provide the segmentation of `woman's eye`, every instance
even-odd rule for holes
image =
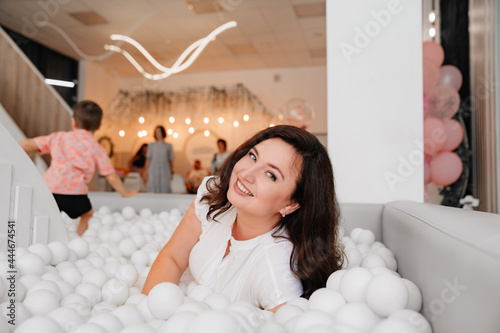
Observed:
[[[272,172],[267,172],[267,175],[271,180],[276,181],[277,178],[276,177]]]
[[[249,155],[251,159],[255,161],[256,159],[255,153],[254,155],[251,151],[249,154]]]

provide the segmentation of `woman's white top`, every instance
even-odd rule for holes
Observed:
[[[290,258],[293,246],[291,242],[282,238],[273,238],[274,229],[264,234],[252,239],[244,241],[237,241],[232,236],[232,228],[237,212],[233,206],[222,215],[217,217],[217,221],[207,220],[208,204],[200,202],[201,197],[207,192],[206,181],[212,177],[206,177],[200,185],[195,203],[196,214],[202,225],[202,232],[198,241],[192,249],[189,259],[189,267],[192,275],[196,282],[210,287],[214,292],[224,294],[233,302],[238,301],[247,301],[258,307],[265,309],[271,309],[279,305],[302,295],[303,291],[301,283],[293,274],[290,268]],[[231,244],[229,254],[224,258],[229,239]]]

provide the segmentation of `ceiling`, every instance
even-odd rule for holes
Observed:
[[[237,27],[224,31],[211,42],[186,72],[194,73],[198,72],[326,65],[326,29],[325,0],[109,0],[0,0],[0,24],[29,38],[73,58],[97,61],[116,72],[119,76],[137,76],[139,72],[120,54],[106,51],[103,45],[110,44],[120,45],[110,39],[110,34],[125,34],[137,40],[163,66],[170,67],[187,47],[197,40],[206,36],[220,25],[233,20],[237,22]],[[159,73],[132,47],[123,43],[122,48],[128,51],[149,73]]]

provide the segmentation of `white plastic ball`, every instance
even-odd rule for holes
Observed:
[[[46,316],[57,322],[62,329],[67,332],[73,332],[80,326],[85,323],[80,314],[75,310],[71,308],[65,307],[61,307],[53,310]]]
[[[119,306],[124,304],[129,295],[129,288],[126,283],[118,279],[114,278],[108,281],[103,285],[102,290],[102,300],[109,303]]]
[[[175,284],[167,282],[163,282],[158,284],[151,289],[148,295],[148,306],[150,311],[156,319],[161,319],[166,320],[171,317],[174,312],[183,304],[184,300],[184,295],[179,287]]]
[[[43,280],[38,282],[32,286],[27,290],[27,294],[40,290],[47,290],[51,292],[56,296],[57,296],[58,301],[62,299],[62,294],[60,289],[56,282],[47,280]]]
[[[27,290],[28,290],[35,284],[40,281],[42,281],[41,277],[38,276],[33,274],[22,275],[18,280],[18,282],[21,282],[26,289]]]
[[[286,303],[290,305],[295,305],[299,307],[303,310],[306,311],[308,308],[309,310],[309,300],[306,299],[302,297],[299,297],[294,299]],[[266,312],[268,312],[267,310]]]
[[[177,333],[181,333],[185,332],[188,325],[193,321],[194,321],[197,316],[197,314],[193,312],[189,311],[184,311],[180,312],[177,312],[165,322],[165,324],[163,327],[162,332]]]
[[[238,323],[234,317],[225,312],[217,310],[212,310],[210,311],[206,311],[198,315],[187,327],[185,333],[197,333],[201,332],[208,333],[232,333],[237,332],[238,328]]]
[[[74,333],[107,333],[106,329],[100,325],[99,325],[92,323],[84,323],[84,324],[77,328],[75,332],[74,330]]]
[[[363,257],[360,251],[355,247],[353,248],[346,248],[345,251],[346,259],[343,264],[342,268],[351,268],[358,267],[360,264]]]
[[[132,220],[136,215],[135,209],[129,206],[127,206],[123,208],[121,212],[122,216],[127,220]]]
[[[357,227],[352,229],[349,235],[352,240],[354,243],[358,243],[358,238],[361,233],[364,229]]]
[[[148,305],[147,298],[143,298],[137,305],[130,303],[128,304],[131,305],[135,306],[138,311],[144,319],[146,322],[150,322],[154,320],[157,320],[153,315],[149,309]]]
[[[67,268],[60,271],[59,274],[64,280],[74,287],[81,283],[82,279],[82,275],[78,269],[76,268]]]
[[[407,322],[411,326],[416,329],[418,333],[432,333],[432,329],[429,322],[427,320],[422,314],[416,311],[411,310],[407,309],[403,309],[395,312],[387,319],[394,320],[392,319],[401,320]]]
[[[74,293],[74,287],[72,286],[67,282],[63,280],[59,280],[61,281],[54,281],[58,287],[61,293],[61,299],[62,299],[71,294]]]
[[[194,289],[188,290],[187,296],[188,296],[194,300],[198,301],[202,301],[209,295],[213,294],[213,292],[210,287],[203,285],[198,285],[193,288]]]
[[[137,248],[134,242],[129,238],[124,238],[124,239],[120,241],[118,246],[123,256],[127,257],[128,259],[137,249]]]
[[[347,270],[343,269],[339,270],[338,270],[332,273],[327,280],[326,284],[326,288],[332,289],[336,291],[340,291],[340,282],[343,276]]]
[[[116,333],[120,332],[123,328],[123,324],[121,322],[117,317],[110,313],[102,313],[104,314],[99,314],[91,317],[88,322],[89,323],[96,324],[106,328],[106,329],[108,333]]]
[[[378,255],[374,254],[370,254],[368,255],[362,259],[360,266],[364,268],[371,269],[375,267],[387,267],[387,265],[384,259]]]
[[[409,333],[419,333],[418,331],[409,324],[403,320],[395,319],[386,319],[382,321],[372,330],[372,333],[402,333],[400,332]]]
[[[81,238],[73,238],[68,244],[68,248],[69,248],[74,251],[78,258],[79,259],[85,258],[89,254],[89,250],[90,248],[89,243],[85,240]]]
[[[69,250],[67,246],[63,243],[59,241],[53,241],[47,245],[50,250],[52,254],[52,259],[50,263],[55,266],[56,265],[63,261],[67,260],[69,255]]]
[[[332,316],[323,311],[310,309],[301,314],[294,323],[294,327],[293,332],[317,332],[319,331],[311,328],[315,328],[322,327],[327,328],[331,326],[335,322]]]
[[[101,290],[98,286],[93,283],[89,282],[83,282],[75,287],[74,292],[77,294],[84,296],[90,303],[92,307],[98,303],[101,302],[102,298],[102,294]]]
[[[92,316],[96,316],[102,314],[110,314],[113,310],[117,308],[116,305],[106,302],[101,302],[97,304],[92,308]]]
[[[260,327],[258,332],[261,333],[288,333],[285,327],[282,325],[276,322],[268,321],[270,322],[263,322],[265,323],[261,326]]]
[[[385,261],[388,268],[394,271],[397,271],[397,267],[398,267],[396,259],[391,255],[392,256],[386,255],[381,255],[381,256],[384,260]]]
[[[48,290],[42,289],[27,294],[23,302],[23,303],[32,315],[36,316],[40,315],[42,316],[46,315],[53,310],[59,307],[59,299],[55,294]]]
[[[127,327],[120,331],[120,333],[156,333],[155,329],[152,327],[146,324],[137,324]]]
[[[204,303],[199,302],[195,301],[188,301],[189,299],[190,298],[186,297],[184,298],[185,302],[179,306],[175,312],[175,313],[186,312],[191,312],[197,314],[198,314],[205,311],[210,310],[210,306]]]
[[[144,266],[148,265],[149,261],[149,255],[145,252],[142,250],[137,250],[132,254],[130,259],[132,263],[136,266]]]
[[[139,274],[135,266],[128,264],[124,264],[126,265],[120,265],[117,269],[115,273],[116,278],[121,280],[126,283],[128,287],[130,287],[134,286],[138,279],[139,275]]]
[[[421,311],[423,299],[422,301],[422,295],[419,289],[416,285],[416,284],[409,280],[403,278],[402,280],[405,285],[407,289],[408,295],[408,301],[405,307],[407,309],[412,310],[417,312]]]
[[[100,206],[98,210],[98,213],[102,216],[109,214],[111,214],[111,210],[108,206],[104,205],[102,206]]]
[[[337,323],[348,325],[353,327],[363,332],[369,332],[383,319],[376,314],[364,303],[351,302],[347,304],[339,309],[336,313],[334,317]]]
[[[362,230],[357,237],[358,242],[363,244],[372,245],[375,241],[375,237],[374,233],[370,230],[364,229],[366,230]]]
[[[151,217],[153,213],[152,213],[151,209],[147,208],[144,208],[140,210],[140,216],[144,218],[149,218]]]
[[[93,268],[83,274],[81,283],[82,282],[90,282],[102,288],[104,284],[108,281],[108,278],[106,274],[101,269]]]
[[[42,259],[45,265],[49,264],[52,258],[52,253],[51,251],[46,244],[39,243],[35,243],[28,247],[28,251],[35,254],[39,255]]]
[[[16,328],[15,333],[31,333],[35,332],[40,333],[64,333],[64,332],[57,322],[50,318],[43,316],[33,316],[22,323]]]
[[[43,259],[39,255],[29,252],[18,259],[16,263],[18,271],[22,275],[28,274],[32,274],[40,276],[43,273],[45,265]]]
[[[130,304],[128,305],[123,305],[116,308],[111,313],[119,319],[122,323],[124,327],[130,326],[138,324],[141,324],[145,322],[143,317],[139,311],[138,311],[134,305]]]
[[[341,307],[346,304],[346,301],[340,292],[327,288],[321,288],[315,291],[314,291],[309,300],[309,309],[314,310],[323,311],[329,315],[333,316],[337,310]]]
[[[360,267],[356,267],[346,271],[342,278],[340,282],[340,292],[348,302],[365,302],[365,291],[369,281],[373,278],[373,274],[368,270],[364,268]]]
[[[365,299],[368,306],[377,314],[384,317],[387,317],[398,310],[404,309],[408,301],[408,291],[402,279],[390,274],[384,274],[373,277],[366,287]]]
[[[296,317],[303,313],[304,311],[302,308],[296,305],[285,304],[285,305],[281,307],[276,311],[274,319],[275,321],[276,322],[284,326],[286,322],[292,318]]]

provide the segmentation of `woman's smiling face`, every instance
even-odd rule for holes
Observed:
[[[237,208],[239,212],[243,212],[264,217],[269,216],[275,216],[281,218],[281,214],[289,214],[298,208],[298,204],[290,206],[292,194],[295,190],[298,177],[301,169],[302,159],[291,145],[278,138],[273,138],[261,142],[255,146],[235,164],[232,172],[227,196],[230,203]]]

